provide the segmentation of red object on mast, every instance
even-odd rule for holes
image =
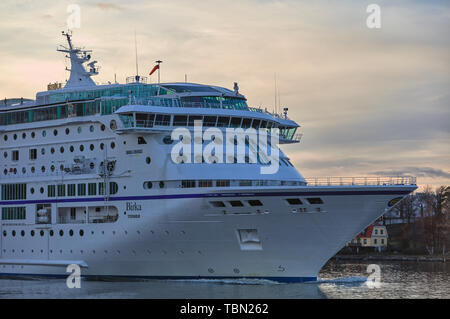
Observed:
[[[149,75],[152,75],[155,71],[159,69],[159,64],[155,66],[154,67],[150,72]]]

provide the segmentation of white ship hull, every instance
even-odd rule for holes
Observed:
[[[2,229],[10,233],[13,229],[18,233],[13,240],[1,241],[2,259],[12,263],[0,265],[0,274],[68,276],[65,267],[57,266],[57,261],[82,262],[88,266],[82,269],[82,276],[103,276],[169,278],[263,278],[280,281],[296,281],[315,280],[322,266],[331,257],[359,232],[382,214],[388,206],[388,202],[397,197],[401,197],[413,190],[415,186],[337,186],[333,187],[316,187],[278,188],[267,190],[242,190],[199,194],[183,193],[168,195],[171,199],[147,196],[141,200],[137,196],[130,200],[112,197],[110,201],[121,207],[128,215],[121,214],[117,223],[109,224],[81,224],[51,225],[47,227],[3,225]],[[245,207],[227,208],[225,213],[219,209],[212,209],[208,203],[211,198],[242,201],[257,198],[264,204],[263,209]],[[315,207],[305,207],[306,212],[293,212],[291,206],[286,205],[285,198],[297,197],[304,201],[307,196],[320,197],[324,203],[318,212]],[[241,242],[239,231],[247,229],[257,230],[257,238],[247,244]],[[37,235],[30,241],[30,229],[44,229],[43,236]],[[50,228],[54,230],[54,236],[49,235]],[[58,236],[60,230],[64,230],[64,236]],[[26,235],[22,237],[18,234],[23,230]],[[68,235],[71,229],[74,233],[73,237]],[[85,233],[80,236],[80,229]],[[47,260],[51,265],[44,265]]]

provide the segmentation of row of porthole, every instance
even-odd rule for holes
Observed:
[[[95,129],[93,125],[92,124],[89,128],[90,132],[94,132]],[[104,131],[106,128],[104,124],[103,123],[100,127],[101,131]],[[68,128],[65,129],[65,134],[68,135],[70,134],[70,129]],[[53,130],[53,135],[56,136],[58,135],[58,130],[56,129]],[[78,134],[82,132],[82,127],[78,127],[77,130]],[[48,134],[47,133],[44,129],[42,132],[42,136],[44,137]],[[36,135],[35,132],[31,132],[31,138],[35,138]],[[22,134],[22,139],[26,139],[26,134],[24,131]],[[18,136],[17,134],[13,134],[13,139],[16,140],[17,140]],[[8,135],[5,134],[4,137],[4,141],[7,141],[8,139]]]
[[[12,230],[11,234],[14,238],[17,234],[16,230]],[[40,230],[39,234],[42,238],[45,234],[44,230]],[[84,230],[80,229],[79,234],[81,237],[84,236]],[[25,235],[25,231],[21,229],[20,234],[23,238]],[[31,229],[30,234],[33,238],[35,235],[35,231]],[[54,230],[49,230],[49,234],[50,236],[54,236]],[[74,235],[74,231],[72,230],[73,229],[69,230],[69,235],[72,236]],[[62,237],[64,235],[64,231],[60,229],[59,234]],[[5,229],[3,232],[3,236],[5,237],[7,236],[7,232]],[[165,232],[166,236],[170,234],[170,232],[166,230]],[[187,233],[184,231],[179,232],[184,235]],[[141,234],[141,233],[138,229],[136,232],[137,234]],[[117,231],[112,231],[112,234],[115,235]],[[149,231],[153,234],[155,234],[154,230]],[[124,234],[128,234],[128,231],[124,231]],[[91,231],[92,236],[93,235],[95,231]],[[105,231],[100,232],[104,235]]]
[[[92,152],[93,151],[95,150],[95,146],[94,144],[90,144],[89,148]],[[76,151],[73,145],[69,147],[69,151],[72,152]],[[60,152],[62,155],[65,151],[65,149],[62,145],[60,148]],[[79,147],[79,149],[82,153],[84,150],[84,145],[82,144]],[[54,152],[56,151],[54,147],[51,147],[50,152],[52,154],[56,153]],[[46,151],[45,152],[45,148],[41,148],[41,155],[45,155]],[[111,149],[114,149],[115,147],[115,142],[111,142],[110,147],[111,145]],[[3,154],[4,158],[6,158],[8,157],[8,153],[5,151]],[[100,143],[100,149],[103,150],[104,148],[104,143]]]

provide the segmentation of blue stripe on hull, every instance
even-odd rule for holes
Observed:
[[[317,277],[244,277],[211,276],[111,276],[107,275],[103,276],[93,275],[83,275],[82,278],[91,279],[114,279],[119,280],[142,279],[165,280],[234,280],[251,279],[264,280],[268,280],[283,283],[299,283],[306,282],[317,281]],[[65,275],[57,274],[49,274],[7,273],[0,273],[0,277],[31,277],[58,278],[67,278],[69,274]]]
[[[132,196],[110,197],[108,201],[125,201],[148,200],[171,199],[203,198],[234,197],[262,197],[285,196],[331,196],[364,195],[407,195],[413,190],[387,190],[385,191],[327,191],[305,192],[265,192],[257,193],[253,192],[241,193],[215,193],[193,194],[156,195],[150,196]],[[11,201],[1,201],[0,205],[38,204],[49,203],[60,203],[83,202],[95,202],[104,201],[104,197],[87,197],[85,198],[57,199],[27,200]]]

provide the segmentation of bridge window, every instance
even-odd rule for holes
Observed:
[[[26,184],[4,184],[2,185],[1,186],[1,199],[4,200],[17,200],[26,199],[26,192],[27,194]]]
[[[229,203],[230,203],[232,207],[242,207],[244,206],[242,202],[240,201],[229,201]]]
[[[226,207],[224,203],[221,201],[211,201],[210,204],[214,207]]]

